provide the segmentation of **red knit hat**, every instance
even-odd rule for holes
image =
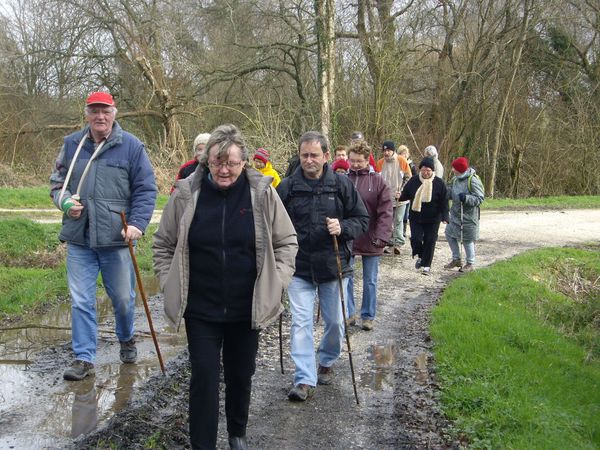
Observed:
[[[266,164],[269,162],[269,153],[266,149],[262,148],[258,148],[260,149],[257,149],[253,158],[254,159],[258,159],[262,161]]]
[[[350,166],[347,160],[341,159],[340,159],[333,162],[332,167],[333,171],[340,169],[347,171],[349,170]]]
[[[110,106],[115,106],[115,102],[111,94],[104,92],[94,92],[89,95],[86,101],[86,105],[99,104]]]
[[[466,172],[469,167],[469,162],[467,158],[465,157],[460,157],[455,159],[452,163],[452,167],[460,173],[462,173]]]

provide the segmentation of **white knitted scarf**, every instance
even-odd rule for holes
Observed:
[[[432,193],[433,187],[433,181],[435,177],[435,172],[430,178],[424,179],[419,172],[419,178],[421,182],[421,186],[417,190],[413,201],[411,207],[412,211],[421,212],[422,203],[427,203],[431,202]]]

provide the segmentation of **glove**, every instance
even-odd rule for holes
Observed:
[[[463,192],[462,191],[459,195],[459,199],[461,203],[465,203],[466,199],[466,194]]]

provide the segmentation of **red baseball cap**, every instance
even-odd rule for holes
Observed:
[[[99,104],[110,106],[115,106],[115,102],[111,94],[104,92],[94,92],[89,95],[86,101],[86,105]]]

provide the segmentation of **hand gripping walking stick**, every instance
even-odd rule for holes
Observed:
[[[353,388],[356,401],[357,405],[359,405],[359,399],[357,391],[354,368],[353,364],[351,347],[350,344],[350,340],[346,324],[345,315],[345,309],[344,296],[342,274],[342,268],[337,237],[338,236],[332,235],[333,243],[337,262],[338,270],[338,280],[339,284],[340,298],[342,310],[342,318],[344,327],[344,331],[346,342],[348,349],[349,361],[350,365]]]
[[[163,375],[166,375],[163,361],[158,342],[154,329],[150,312],[146,296],[138,266],[132,242],[129,239],[128,244],[129,250],[134,268],[138,286],[142,299],[150,330],[160,365]],[[128,228],[124,211],[120,211],[120,215],[123,227],[126,233]]]

